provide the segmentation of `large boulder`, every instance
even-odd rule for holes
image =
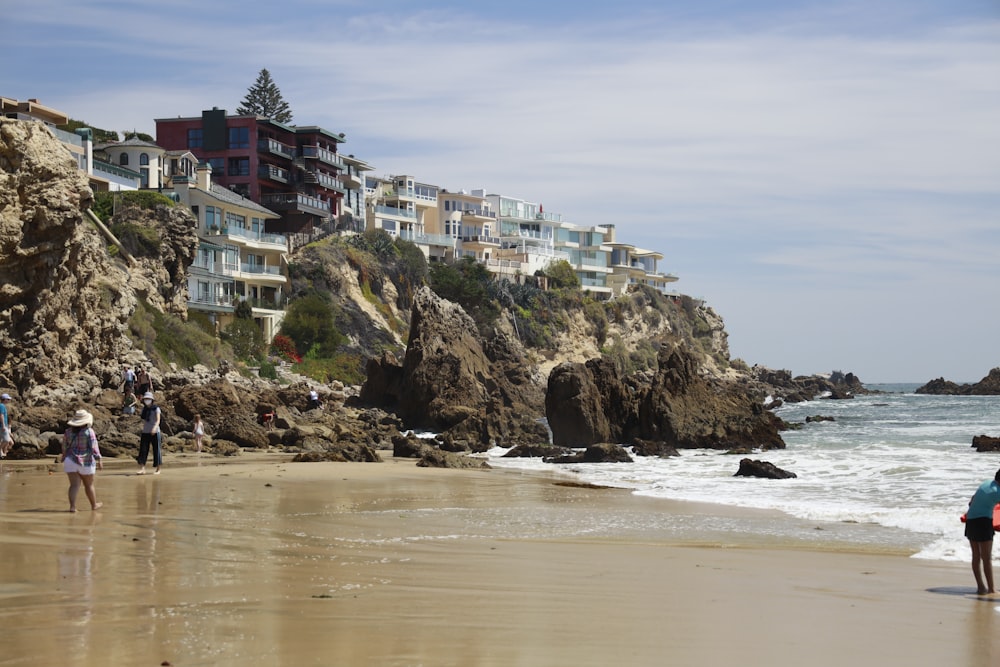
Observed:
[[[701,448],[730,449],[743,446],[758,448],[784,448],[784,443],[778,431],[779,420],[765,409],[754,391],[733,383],[708,379],[699,373],[698,359],[681,344],[664,344],[658,354],[658,370],[651,376],[637,375],[623,380],[612,365],[598,359],[582,364],[563,364],[554,369],[549,379],[549,392],[546,399],[546,412],[555,445],[583,447],[600,442],[648,441],[641,449],[646,452],[651,449],[648,442],[657,443],[653,451],[669,453],[670,448]]]
[[[544,398],[541,388],[534,383],[520,344],[499,332],[486,345],[482,341],[474,322],[459,305],[440,298],[424,286],[415,295],[412,308],[409,343],[401,365],[389,354],[369,361],[366,381],[360,393],[360,402],[395,411],[408,428],[447,433],[456,440],[467,440],[477,452],[502,442],[507,446],[528,442],[548,441],[547,430],[540,420]]]
[[[916,389],[915,393],[919,394],[942,395],[1000,395],[1000,367],[992,369],[987,375],[977,383],[960,385],[942,378],[935,379]]]

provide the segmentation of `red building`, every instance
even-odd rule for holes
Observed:
[[[212,167],[212,180],[281,215],[280,219],[267,221],[267,232],[311,235],[317,229],[333,230],[340,219],[343,198],[349,195],[346,183],[352,183],[347,166],[337,153],[338,144],[345,142],[344,136],[316,126],[287,126],[264,116],[248,115],[227,116],[225,110],[215,109],[203,111],[200,117],[156,119],[156,144],[168,150],[186,149]]]

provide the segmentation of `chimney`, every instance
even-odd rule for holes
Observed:
[[[211,165],[205,162],[200,162],[196,169],[196,178],[197,188],[206,192],[210,191],[211,181],[211,175],[212,169]]]

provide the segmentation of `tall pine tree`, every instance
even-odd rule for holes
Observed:
[[[290,123],[292,119],[292,113],[288,104],[283,98],[279,89],[272,79],[269,71],[265,68],[260,71],[254,85],[250,87],[240,106],[236,109],[236,113],[240,115],[249,115],[254,114],[268,117],[280,123]]]

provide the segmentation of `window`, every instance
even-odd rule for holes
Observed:
[[[232,212],[226,212],[226,223],[228,227],[245,229],[246,225],[246,217]]]
[[[121,152],[119,159],[119,163],[121,166],[125,166],[129,164],[128,154],[123,152],[122,154]]]
[[[249,127],[231,127],[228,129],[229,147],[230,149],[239,148],[249,148]]]
[[[228,170],[227,172],[229,176],[248,176],[250,173],[250,163],[249,158],[244,157],[242,158],[229,158],[228,163]]]
[[[190,149],[203,147],[203,132],[201,128],[189,128],[187,131],[187,147]]]
[[[210,206],[206,206],[205,213],[205,225],[207,229],[222,227],[222,212],[221,208]]]
[[[139,164],[144,166],[148,166],[149,164],[149,155],[146,153],[141,153],[139,157]]]
[[[215,158],[209,158],[207,161],[211,167],[214,174],[220,175],[224,174],[225,170],[225,158],[217,157]]]
[[[140,167],[141,185],[142,188],[149,188],[149,167]]]

